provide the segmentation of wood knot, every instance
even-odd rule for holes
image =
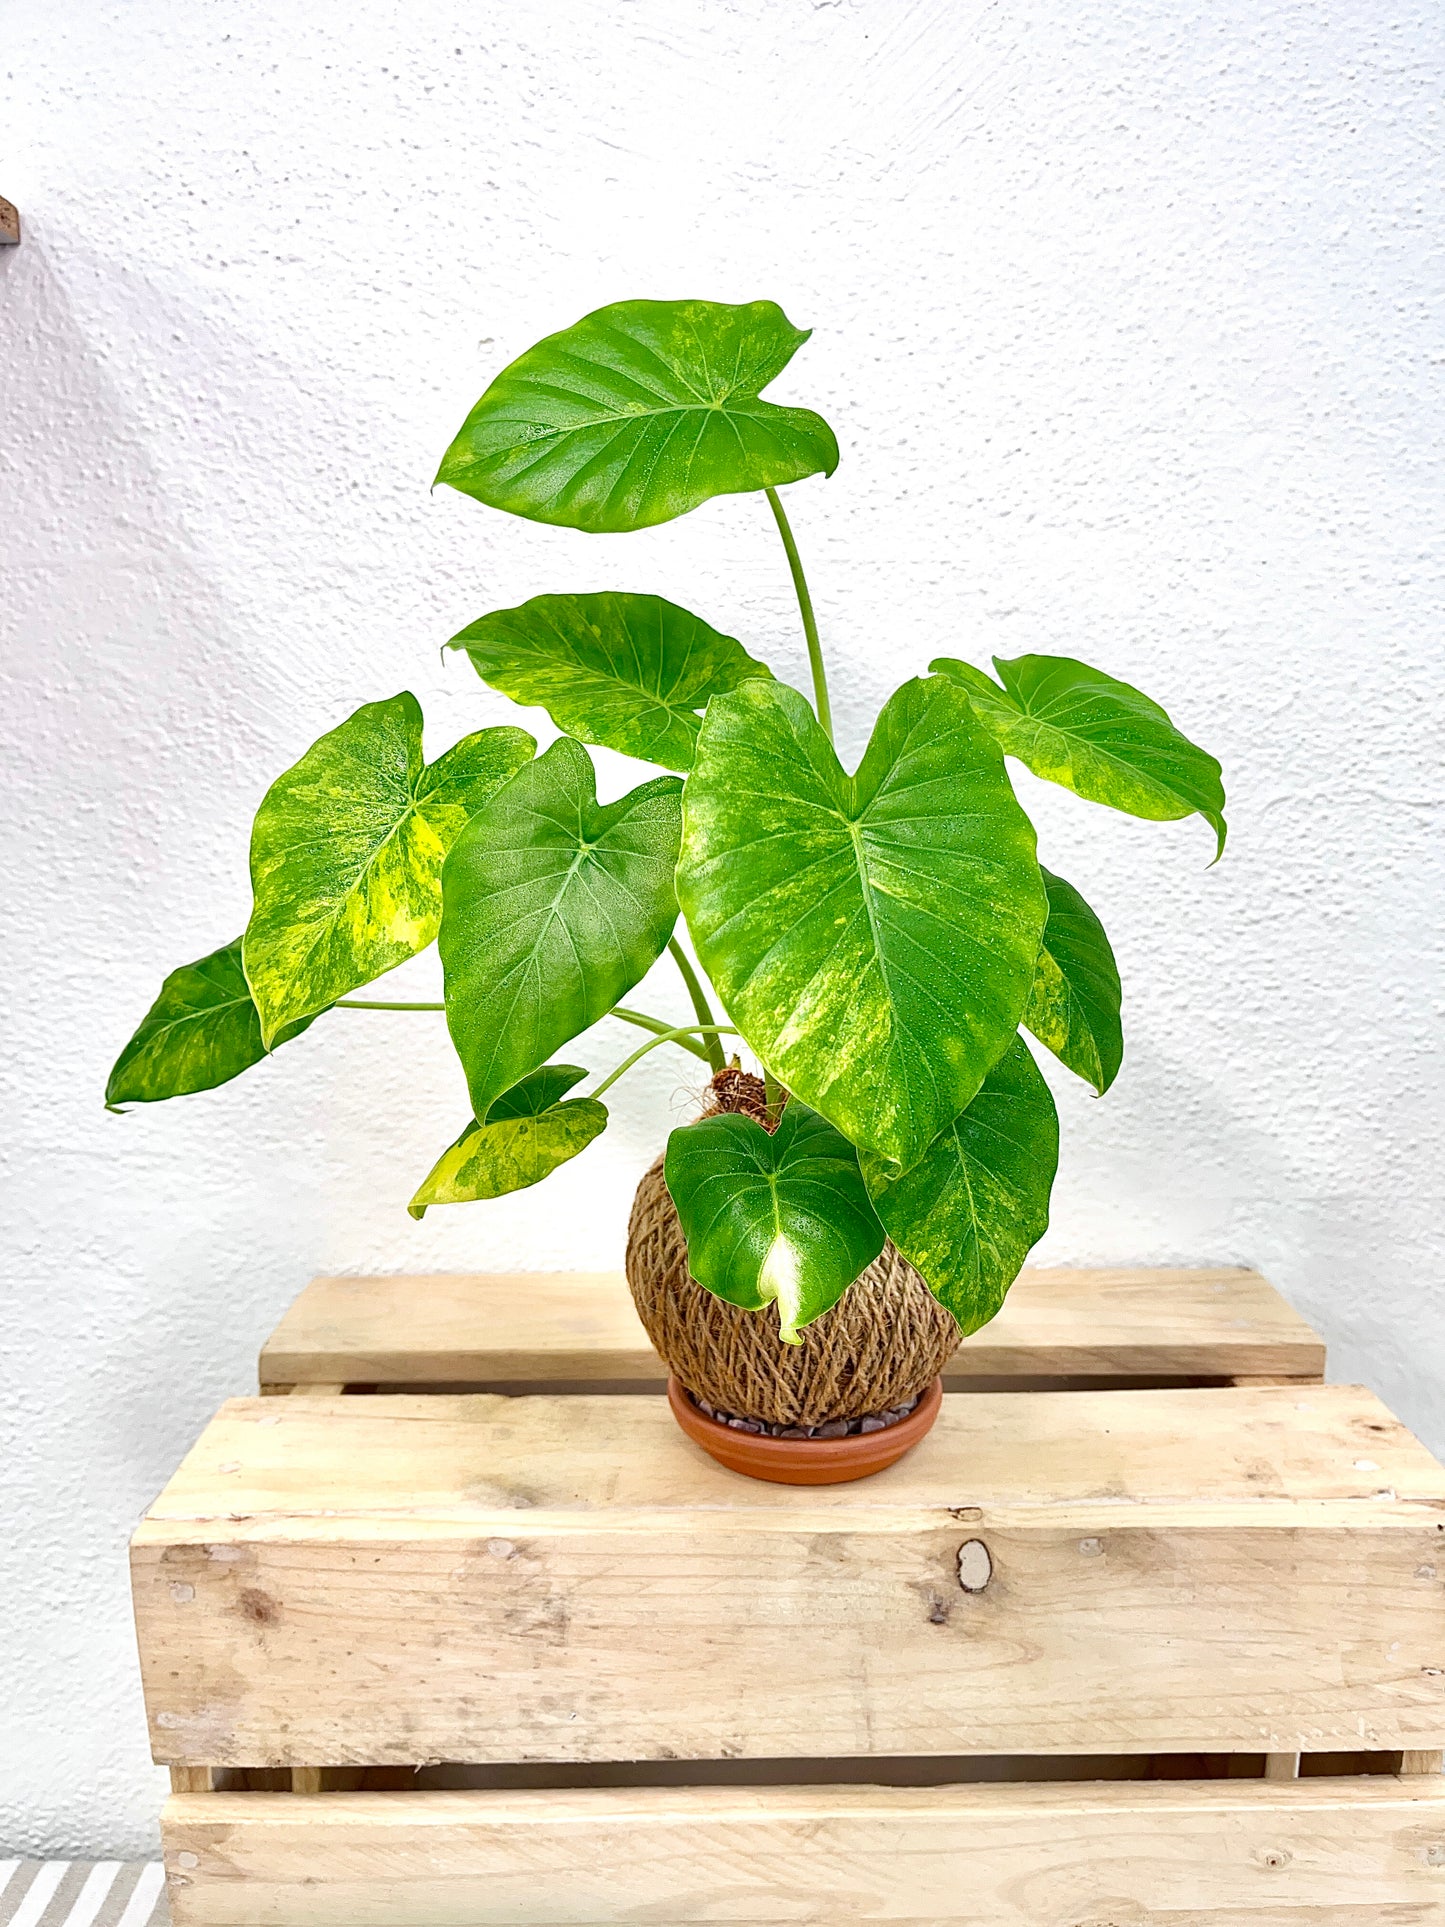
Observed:
[[[957,1556],[959,1584],[964,1591],[971,1593],[981,1593],[990,1582],[993,1572],[991,1556],[984,1542],[977,1539],[970,1539],[960,1546]]]
[[[262,1626],[275,1623],[279,1616],[277,1604],[268,1594],[259,1588],[246,1587],[239,1594],[239,1606],[243,1616],[251,1623]]]

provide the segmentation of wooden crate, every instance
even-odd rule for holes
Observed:
[[[646,1384],[658,1375],[612,1278],[512,1281],[317,1281],[265,1348],[263,1381],[304,1395],[233,1400],[217,1416],[135,1536],[134,1593],[154,1751],[174,1768],[164,1832],[177,1927],[500,1927],[504,1924],[968,1922],[978,1927],[1445,1927],[1445,1781],[1430,1773],[1445,1742],[1445,1470],[1364,1390],[1319,1385],[1320,1344],[1251,1273],[1034,1273],[1022,1281],[1005,1330],[969,1341],[956,1381],[1124,1381],[1138,1389],[952,1394],[931,1437],[898,1467],[859,1486],[796,1490],[744,1481],[716,1467],[682,1437],[654,1393],[307,1392],[343,1384]],[[587,1375],[589,1317],[604,1355]]]

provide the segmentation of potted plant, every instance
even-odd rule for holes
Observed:
[[[243,936],[172,973],[110,1074],[112,1108],[208,1089],[239,1074],[331,1011],[378,1004],[351,994],[439,939],[448,1027],[467,1077],[473,1114],[418,1187],[409,1210],[494,1197],[538,1182],[606,1128],[605,1091],[661,1045],[690,1051],[708,1071],[700,1117],[676,1130],[636,1194],[626,1264],[640,1315],[671,1373],[673,1411],[710,1452],[761,1476],[810,1482],[856,1476],[896,1457],[932,1422],[945,1356],[992,1315],[1047,1222],[1059,1127],[1025,1031],[1102,1094],[1122,1059],[1119,974],[1101,924],[1074,886],[1042,867],[1005,758],[1098,803],[1155,820],[1199,814],[1225,842],[1220,768],[1138,690],[1072,658],[1027,655],[982,669],[947,656],[889,697],[854,773],[837,759],[819,630],[779,489],[837,466],[835,434],[817,414],[760,398],[806,339],[774,304],[634,301],[602,308],[526,352],[493,380],[446,453],[437,479],[498,510],[601,534],[662,524],[720,493],[764,493],[792,573],[811,670],[811,700],[702,617],[656,595],[588,591],[549,595],[484,615],[451,640],[494,690],[548,713],[562,734],[543,754],[520,728],[486,728],[425,763],[420,708],[409,692],[364,706],[315,743],[264,795],[251,836],[252,911]],[[650,1034],[585,1095],[573,1091],[589,1073],[555,1055],[609,1013]],[[666,950],[682,972],[696,1020],[679,1027],[624,1001]],[[668,771],[601,805],[587,744],[600,744]]]

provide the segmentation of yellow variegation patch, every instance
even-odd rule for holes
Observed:
[[[1110,1087],[1122,1061],[1121,988],[1116,964],[1104,927],[1081,895],[1067,881],[1044,869],[1043,875],[1049,899],[1049,914],[1023,1023],[1062,1063],[1093,1085],[1100,1096]]]
[[[802,695],[783,684],[752,680],[710,702],[686,785],[678,894],[699,954],[733,1021],[770,1071],[856,1143],[906,1169],[970,1099],[1016,1029],[1029,992],[1047,908],[1032,829],[1009,785],[1000,752],[959,688],[937,676],[907,683],[887,702],[856,775],[847,775]]]
[[[676,771],[690,768],[702,711],[713,695],[770,672],[738,643],[681,607],[658,596],[604,592],[595,594],[538,596],[517,608],[496,611],[465,628],[447,647],[465,650],[481,678],[521,704],[544,706],[557,726],[573,736]]]
[[[863,1154],[861,1167],[876,1209],[890,1237],[967,1335],[996,1315],[1029,1250],[1047,1230],[1051,1189],[1058,1158],[1058,1121],[1052,1095],[1025,1042],[1016,1036],[967,1109],[941,1133],[914,1168],[898,1177],[879,1159]]]
[[[250,845],[254,906],[243,942],[243,961],[267,1048],[287,1025],[319,1011],[423,949],[437,934],[441,910],[440,870],[452,843],[473,814],[534,754],[535,742],[524,730],[503,727],[470,735],[431,765],[422,760],[422,713],[414,696],[405,691],[388,701],[366,705],[320,740],[271,787],[257,812]]]
[[[495,1101],[482,1124],[473,1119],[433,1167],[408,1206],[410,1216],[420,1220],[431,1205],[470,1202],[498,1197],[537,1183],[564,1162],[578,1155],[607,1126],[607,1108],[591,1097],[562,1102],[565,1093],[589,1073],[576,1066],[552,1064],[535,1071]]]
[[[1138,689],[1072,658],[1027,654],[1015,659],[994,658],[1000,684],[967,662],[942,657],[929,666],[965,687],[978,713],[1006,751],[1040,777],[1069,788],[1082,797],[1149,820],[1177,820],[1197,811],[1216,832],[1218,858],[1226,839],[1225,798],[1219,762],[1177,730],[1166,712]]]
[[[495,378],[444,455],[436,480],[497,508],[539,521],[598,532],[639,529],[685,513],[714,495],[760,490],[835,469],[839,452],[833,432],[816,413],[760,400],[761,391],[780,374],[809,332],[794,328],[777,304],[639,300],[611,304],[536,344]]]
[[[164,981],[161,992],[111,1070],[105,1093],[107,1108],[118,1109],[127,1103],[153,1102],[210,1089],[227,1082],[267,1056],[256,1008],[242,969],[241,943],[238,939],[203,958],[170,972]],[[284,1028],[274,1041],[279,1045],[309,1027],[310,1016]]]

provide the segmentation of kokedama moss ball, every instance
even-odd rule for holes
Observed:
[[[780,1341],[776,1310],[746,1311],[706,1291],[689,1276],[685,1238],[658,1159],[639,1183],[629,1225],[625,1270],[636,1308],[653,1346],[686,1389],[725,1411],[788,1426],[809,1426],[882,1412],[917,1397],[939,1372],[961,1339],[957,1324],[890,1242],[832,1309],[802,1329],[797,1346]],[[706,1109],[735,1111],[767,1123],[766,1093],[761,1079],[729,1067],[710,1084]]]

